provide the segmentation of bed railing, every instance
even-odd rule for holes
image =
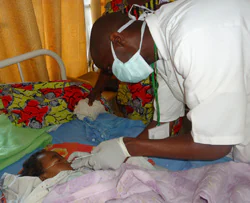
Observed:
[[[17,64],[20,76],[22,82],[24,82],[24,78],[20,62],[36,57],[44,55],[46,55],[50,56],[56,60],[59,66],[60,70],[61,78],[62,80],[66,80],[67,79],[65,67],[63,62],[59,55],[58,56],[55,52],[45,49],[41,49],[33,51],[21,55],[10,58],[0,61],[0,68],[5,68],[5,67],[10,65]]]

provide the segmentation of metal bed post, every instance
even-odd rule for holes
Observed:
[[[15,64],[18,64],[18,68],[22,82],[24,82],[24,79],[21,67],[19,62],[20,62],[36,57],[44,55],[46,55],[50,56],[56,60],[60,68],[61,78],[62,80],[66,80],[67,79],[65,67],[63,62],[59,55],[58,56],[55,52],[45,49],[41,49],[39,50],[32,51],[18,56],[17,56],[0,61],[0,68],[4,68],[7,66]]]

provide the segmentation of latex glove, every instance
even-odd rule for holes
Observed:
[[[96,147],[91,152],[93,155],[87,158],[89,160],[85,162],[87,167],[92,168],[95,170],[104,169],[102,170],[109,169],[118,169],[127,157],[131,157],[123,141],[123,137],[120,138],[114,139],[102,142]]]
[[[74,169],[78,169],[84,167],[89,166],[88,163],[89,159],[88,158],[92,156],[92,154],[85,152],[76,152],[72,153],[69,157],[67,161],[71,163],[71,167]]]

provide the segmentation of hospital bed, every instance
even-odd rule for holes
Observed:
[[[33,153],[43,148],[47,144],[53,144],[46,148],[52,150],[56,150],[60,152],[79,150],[82,146],[78,146],[82,144],[89,146],[93,146],[97,145],[102,141],[122,136],[135,137],[145,128],[144,124],[140,121],[134,121],[123,118],[119,118],[110,114],[101,114],[95,122],[89,119],[82,120],[72,119],[59,125],[48,125],[38,129],[32,129],[37,136],[34,138],[29,137],[29,145],[25,146],[27,148],[23,150],[22,146],[19,146],[19,151],[11,150],[9,156],[12,156],[18,154],[15,159],[7,160],[13,162],[5,166],[0,172],[0,177],[4,172],[16,174],[21,170],[23,162]],[[60,57],[55,53],[49,50],[38,50],[8,59],[0,61],[0,68],[5,68],[12,64],[16,64],[20,74],[20,78],[22,82],[25,82],[22,72],[21,62],[42,55],[48,55],[54,58],[59,65],[61,78],[63,80],[67,80],[65,67]],[[151,158],[152,163],[173,170],[182,170],[189,169],[191,165],[195,165],[197,168],[206,164],[199,162],[192,162],[168,160],[157,158]],[[26,126],[21,126],[17,123],[16,127],[11,120],[2,113],[0,116],[0,129],[1,127],[1,121],[6,128],[5,134],[12,136],[8,131],[17,132],[29,128]],[[6,140],[4,141],[0,136],[0,159],[2,160],[4,154],[5,158],[10,158],[4,152],[6,152],[5,146]],[[249,180],[246,184],[250,183],[250,173],[245,173],[246,180]],[[222,161],[209,162],[213,164],[230,161],[228,160],[224,160]],[[22,139],[25,140],[26,132],[22,131]],[[17,83],[10,87],[14,89],[19,87]],[[193,178],[196,172],[191,172]],[[86,84],[88,79],[89,78],[84,78]],[[86,91],[92,90],[84,87]],[[68,84],[70,85],[75,85],[79,83]],[[25,143],[20,141],[20,145]],[[17,93],[14,90],[12,94]],[[78,78],[77,82],[81,82]],[[3,125],[1,129],[5,129]],[[25,89],[24,92],[29,90]],[[189,177],[187,172],[186,176]],[[33,143],[39,143],[36,145]],[[1,136],[3,136],[2,132]]]
[[[56,98],[48,98],[45,96],[50,94],[52,88],[56,87],[55,90],[65,90],[62,88],[57,88],[61,86],[64,87],[68,84],[69,91],[64,91],[64,95],[69,94],[69,98],[74,96],[70,93],[77,87],[81,87],[80,91],[81,95],[79,95],[79,91],[74,94],[78,94],[74,101],[70,102],[70,99],[66,98],[66,103],[70,104],[72,109],[76,105],[80,98],[86,98],[87,94],[96,81],[98,76],[94,73],[90,73],[79,79],[74,79],[73,82],[63,82],[67,80],[65,67],[61,58],[55,53],[49,50],[41,49],[0,61],[0,68],[7,68],[16,63],[20,76],[22,87],[18,84],[0,84],[0,103],[2,103],[2,110],[0,105],[2,124],[2,129],[7,129],[5,126],[9,129],[4,133],[11,137],[13,136],[7,131],[16,132],[22,136],[27,133],[28,144],[22,143],[27,148],[36,143],[41,143],[33,146],[32,149],[27,150],[19,148],[20,152],[14,146],[9,146],[13,148],[13,153],[10,149],[10,157],[14,154],[20,154],[10,162],[17,161],[9,166],[10,160],[1,164],[8,167],[2,168],[0,162],[1,176],[4,172],[17,173],[21,168],[22,164],[35,149],[49,143],[48,131],[53,138],[51,143],[55,144],[69,142],[82,143],[90,145],[96,145],[102,140],[118,136],[119,131],[109,125],[105,126],[97,123],[113,122],[113,126],[122,127],[129,136],[128,130],[125,130],[125,126],[128,127],[133,128],[139,132],[144,128],[144,125],[139,121],[132,122],[127,119],[118,118],[114,117],[111,115],[104,115],[89,127],[90,120],[86,121],[72,119],[74,115],[67,111],[65,113],[68,120],[62,122],[56,123],[44,120],[40,124],[30,122],[32,120],[32,115],[34,108],[33,102],[28,109],[30,100],[40,102],[38,106],[41,105],[40,99],[42,98],[44,103],[42,107],[36,107],[40,110],[46,107],[46,104],[57,101]],[[32,83],[26,82],[22,71],[21,62],[32,59],[39,56],[44,56],[46,55],[54,58],[58,65],[62,82],[58,81],[54,82],[37,82]],[[102,98],[110,112],[113,111],[110,106],[114,107],[114,99],[115,93],[105,92],[102,97]],[[5,117],[3,103],[6,102],[11,102],[5,100],[9,95],[12,99],[12,103],[8,108]],[[55,111],[53,116],[56,117],[62,112],[62,109],[51,109],[58,107],[49,106],[51,111]],[[15,119],[19,121],[14,122],[12,117],[12,123],[10,125],[11,115],[16,115],[19,108],[23,108],[19,115]],[[6,152],[5,144],[6,140],[2,137],[0,149]],[[25,114],[31,114],[29,120],[24,118],[22,123],[18,122],[25,116]],[[0,161],[9,156],[7,154],[0,153]],[[49,94],[39,96],[42,89],[47,94],[46,91],[50,91]],[[29,131],[27,130],[33,130],[34,137],[28,137]],[[100,127],[99,132],[95,131],[96,126]],[[60,124],[65,124],[58,129],[54,131]],[[103,131],[110,134],[105,136]],[[119,125],[115,122],[119,119]],[[72,130],[74,130],[74,134],[72,136]],[[83,134],[88,134],[84,138]],[[25,123],[29,122],[27,127]],[[45,138],[41,140],[41,137],[47,137]],[[22,95],[21,99],[18,95]],[[45,99],[49,100],[47,103]],[[82,84],[86,86],[81,86]]]

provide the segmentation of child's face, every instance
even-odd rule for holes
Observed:
[[[44,172],[40,177],[41,180],[44,180],[56,176],[59,172],[67,170],[73,170],[73,169],[68,161],[57,153],[52,151],[44,151],[40,156],[39,154],[38,159],[41,163],[43,167],[44,171]]]

